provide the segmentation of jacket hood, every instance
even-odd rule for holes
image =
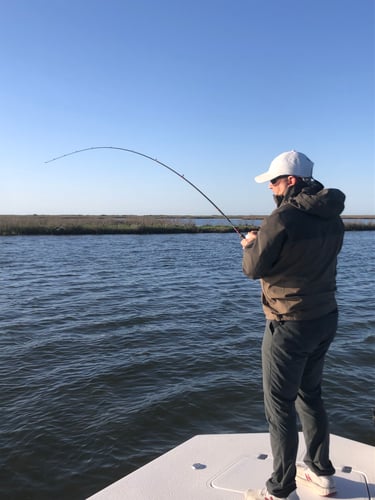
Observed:
[[[326,219],[339,216],[344,211],[345,194],[341,191],[337,189],[326,189],[320,182],[313,180],[306,182],[301,180],[295,185],[290,188],[281,200],[278,196],[275,202],[279,205],[289,204],[300,210],[304,211],[316,216]]]

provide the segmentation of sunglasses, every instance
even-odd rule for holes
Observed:
[[[270,180],[270,183],[273,185],[277,184],[280,179],[286,178],[289,176],[287,175],[282,175],[280,176],[279,176],[275,178]]]

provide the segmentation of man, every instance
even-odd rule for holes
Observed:
[[[250,232],[241,242],[243,249],[243,271],[250,279],[260,279],[262,290],[262,302],[266,323],[262,347],[262,361],[265,413],[269,426],[271,446],[273,457],[273,472],[264,489],[258,491],[250,490],[245,493],[246,500],[290,500],[296,497],[296,481],[311,487],[322,497],[336,492],[333,477],[335,470],[329,458],[329,438],[328,423],[321,396],[321,385],[324,357],[336,333],[338,316],[335,295],[335,281],[337,256],[342,246],[344,230],[340,215],[344,208],[345,195],[337,189],[324,189],[323,185],[312,178],[313,162],[303,154],[295,151],[289,151],[278,156],[273,160],[267,172],[254,178],[257,183],[269,181],[277,207],[263,222],[258,232]],[[296,409],[302,426],[306,447],[304,466],[295,466],[298,446],[298,432],[296,418]]]

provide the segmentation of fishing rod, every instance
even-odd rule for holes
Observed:
[[[174,169],[168,165],[146,154],[133,150],[120,147],[108,146],[94,146],[70,152],[51,159],[44,163],[50,163],[68,156],[91,150],[104,149],[108,149],[124,151],[144,157],[166,168],[175,174],[190,185],[204,197],[229,223],[240,238],[245,238],[245,237],[219,207],[202,191],[182,174],[178,172]]]

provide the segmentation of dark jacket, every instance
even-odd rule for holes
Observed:
[[[263,221],[255,241],[243,250],[243,271],[249,278],[261,280],[263,309],[267,320],[306,320],[321,317],[335,310],[337,306],[335,301],[337,256],[342,246],[344,229],[340,215],[344,208],[345,195],[337,189],[325,189],[317,180],[309,183],[299,180],[296,185],[290,187],[285,196],[276,200],[279,206]]]

